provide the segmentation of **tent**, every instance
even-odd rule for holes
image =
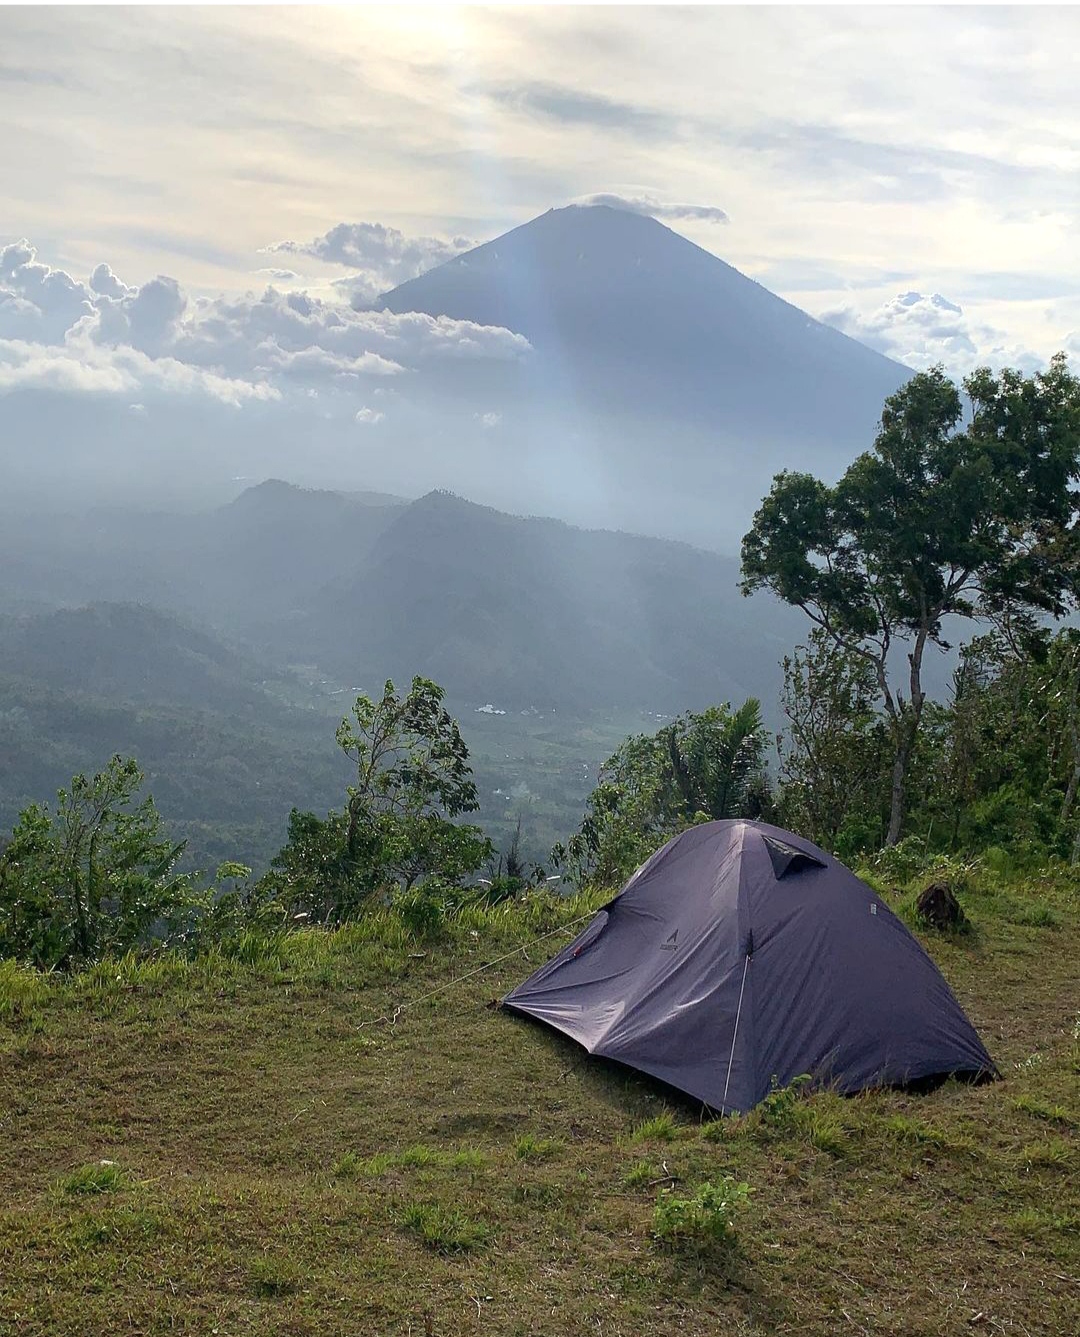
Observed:
[[[613,1059],[660,1079],[721,1112],[748,1111],[770,1091],[804,1073],[844,1093],[954,1074],[980,1079],[997,1076],[993,1062],[930,956],[875,892],[836,859],[798,836],[763,823],[729,819],[701,824],[675,837],[643,864],[578,937],[503,999],[504,1006],[544,1022],[580,1042],[589,1053]]]

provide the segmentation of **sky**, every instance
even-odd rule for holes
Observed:
[[[0,394],[26,388],[121,398],[137,416],[155,394],[186,394],[235,408],[279,403],[354,378],[355,423],[376,428],[384,415],[373,393],[403,371],[443,357],[516,359],[528,346],[515,332],[355,310],[380,292],[551,207],[598,197],[652,214],[799,307],[915,368],[942,360],[957,375],[982,362],[1037,368],[1061,347],[1080,354],[1080,81],[1075,78],[1080,9],[1069,7],[397,7],[2,8],[0,16]]]

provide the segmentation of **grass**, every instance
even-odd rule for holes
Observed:
[[[582,909],[536,906],[463,921],[422,949],[389,915],[327,935],[313,930],[185,960],[114,960],[71,980],[0,969],[0,1336],[219,1334],[223,1337],[420,1337],[571,1337],[589,1331],[611,1337],[859,1333],[903,1337],[987,1331],[1054,1337],[1080,1330],[1080,1132],[1077,1127],[1080,1038],[1076,976],[1080,930],[1074,891],[1036,883],[994,896],[964,893],[976,934],[925,938],[1006,1077],[982,1088],[949,1082],[925,1096],[891,1090],[845,1099],[829,1091],[774,1095],[766,1109],[723,1121],[624,1068],[590,1059],[551,1031],[485,1006],[562,945],[564,936],[528,945]],[[666,1217],[677,1241],[704,1237],[723,1216],[714,1190],[732,1182],[754,1189],[718,1248],[669,1247],[656,1239],[656,1204],[690,1203]],[[517,955],[439,995],[438,1006],[397,1007],[518,947]],[[1028,895],[1052,909],[1056,927],[1023,921],[1013,903]]]
[[[630,1141],[635,1143],[652,1141],[671,1142],[678,1136],[678,1126],[673,1116],[666,1111],[658,1115],[640,1122],[633,1128],[630,1137]]]
[[[483,1224],[470,1218],[458,1208],[448,1208],[437,1202],[408,1204],[403,1211],[400,1218],[402,1227],[411,1232],[428,1248],[440,1253],[454,1253],[467,1252],[480,1247],[488,1240],[490,1232]]]
[[[65,1193],[75,1195],[93,1195],[113,1192],[123,1189],[126,1185],[126,1178],[120,1168],[115,1162],[104,1160],[96,1164],[85,1165],[60,1179],[59,1188]]]

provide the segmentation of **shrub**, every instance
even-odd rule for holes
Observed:
[[[195,875],[175,872],[185,846],[170,841],[151,798],[137,799],[144,777],[135,760],[114,756],[103,771],[93,776],[75,775],[68,789],[58,792],[55,813],[45,805],[34,804],[22,811],[11,837],[0,853],[0,956],[9,956],[44,969],[80,965],[145,944],[155,934],[179,928],[190,913],[210,897],[197,887]]]
[[[677,1197],[672,1190],[664,1190],[654,1209],[653,1234],[660,1243],[678,1247],[700,1248],[713,1244],[731,1245],[735,1238],[735,1216],[746,1205],[752,1190],[746,1182],[738,1182],[728,1175],[717,1181],[706,1181],[689,1197]]]
[[[796,1077],[785,1087],[778,1087],[774,1076],[772,1090],[760,1103],[757,1111],[762,1123],[770,1127],[781,1128],[789,1127],[795,1120],[797,1108],[803,1097],[804,1090],[812,1081],[810,1074],[803,1074]]]

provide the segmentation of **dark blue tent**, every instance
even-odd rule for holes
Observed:
[[[997,1075],[992,1060],[930,956],[872,889],[838,861],[803,838],[762,823],[735,820],[705,823],[675,837],[644,864],[579,937],[502,1000],[506,1006],[541,1020],[577,1040],[588,1050],[646,1072],[722,1111],[747,1111],[767,1094],[774,1080],[782,1086],[804,1072],[844,1093],[953,1074],[977,1078]]]

